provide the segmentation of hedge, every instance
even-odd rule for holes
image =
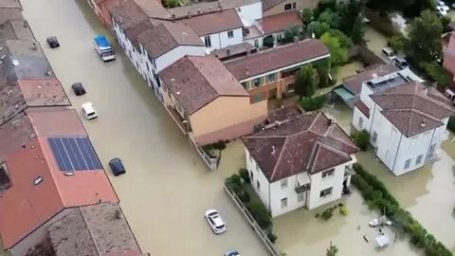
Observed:
[[[450,116],[447,127],[450,131],[455,133],[455,118],[453,115],[451,118]]]
[[[327,101],[327,95],[322,95],[304,98],[300,101],[300,103],[302,107],[305,111],[313,111],[322,108]]]
[[[404,232],[409,235],[411,243],[417,247],[423,249],[426,256],[453,256],[453,254],[441,243],[435,239],[433,235],[429,234],[417,220],[415,220],[409,212],[401,208],[398,202],[388,191],[382,182],[380,181],[373,175],[364,170],[360,164],[355,164],[354,169],[357,174],[352,177],[352,184],[360,190],[362,196],[370,207],[383,211],[393,222],[397,226],[402,228]]]

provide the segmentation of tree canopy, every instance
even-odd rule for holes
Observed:
[[[295,78],[295,89],[296,93],[301,97],[299,98],[307,97],[311,97],[315,93],[318,82],[318,76],[317,72],[314,67],[310,64],[301,67],[301,69],[296,73]]]
[[[434,12],[427,10],[425,10],[420,17],[415,18],[413,22],[409,25],[408,36],[409,40],[408,44],[406,48],[406,52],[416,63],[433,61],[437,59],[441,58],[442,50],[441,42],[440,41],[443,28],[440,20]]]
[[[348,59],[348,49],[342,45],[342,40],[344,39],[341,39],[329,32],[326,32],[321,36],[320,40],[325,44],[329,51],[331,56],[331,60],[332,66],[340,65],[345,63]]]

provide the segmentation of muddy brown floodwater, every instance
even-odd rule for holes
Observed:
[[[237,164],[244,161],[241,154],[237,152],[231,157],[238,159],[238,163],[222,162],[222,169],[216,172],[210,172],[201,162],[187,140],[168,116],[160,103],[154,97],[127,58],[115,44],[118,55],[117,61],[106,64],[100,61],[93,48],[92,38],[98,33],[109,34],[92,13],[85,0],[22,0],[25,17],[29,22],[37,39],[42,45],[58,77],[62,82],[74,106],[79,109],[82,102],[91,101],[101,116],[98,119],[84,124],[104,165],[113,157],[119,157],[123,160],[127,170],[126,176],[114,177],[109,173],[110,178],[121,200],[121,205],[142,249],[156,256],[199,255],[222,255],[227,249],[236,248],[244,255],[262,256],[267,254],[262,245],[233,204],[224,193],[222,187],[224,178],[237,170]],[[210,230],[202,215],[208,208],[218,208],[228,225],[228,231],[224,235],[215,236]],[[77,98],[70,91],[70,84],[77,81],[83,82],[88,94]],[[61,44],[60,48],[52,50],[45,45],[45,38],[51,35],[57,36]]]

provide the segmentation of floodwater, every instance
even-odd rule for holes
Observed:
[[[382,34],[370,26],[366,25],[364,38],[367,42],[367,45],[369,49],[382,58],[387,61],[388,61],[381,53],[382,49],[387,46],[387,37],[386,37]]]
[[[114,62],[105,64],[98,57],[93,48],[92,37],[98,33],[108,34],[90,10],[85,0],[22,0],[25,16],[31,26],[38,41],[42,43],[51,64],[75,107],[79,109],[82,102],[91,101],[99,113],[99,118],[84,124],[105,167],[110,158],[119,157],[124,161],[127,173],[119,177],[109,176],[121,200],[121,206],[143,251],[151,253],[155,256],[192,255],[220,255],[228,249],[235,248],[245,255],[267,255],[266,251],[252,230],[225,194],[222,187],[224,178],[237,170],[244,160],[239,150],[227,149],[224,153],[236,162],[221,161],[221,170],[212,173],[204,165],[158,101],[152,94],[124,54],[116,47],[118,59]],[[217,236],[212,233],[203,217],[204,211],[210,208],[219,209],[227,224],[228,230],[225,234]],[[70,90],[70,84],[77,81],[83,82],[88,94],[77,98]],[[60,48],[51,51],[45,44],[45,38],[51,35],[57,36],[61,44]]]

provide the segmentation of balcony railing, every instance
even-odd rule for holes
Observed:
[[[347,166],[345,169],[344,177],[345,175],[345,177],[350,176],[355,174],[355,172],[352,166]]]
[[[188,127],[188,121],[181,116],[175,109],[170,106],[167,106],[167,109],[171,116],[175,121],[178,125],[180,129],[181,129],[183,133],[187,134],[189,130]]]

